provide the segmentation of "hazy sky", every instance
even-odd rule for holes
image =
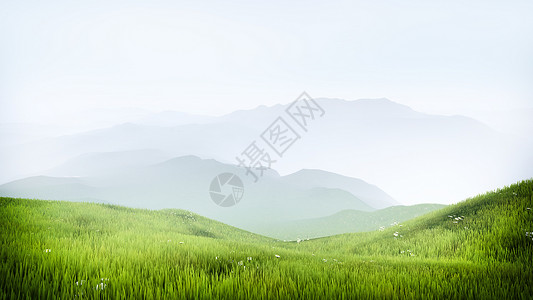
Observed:
[[[155,110],[172,110],[217,115],[262,104],[288,103],[305,89],[314,97],[332,97],[348,99],[386,97],[425,112],[440,113],[460,113],[467,110],[533,107],[533,1],[334,1],[127,1],[1,1],[0,9],[0,120],[8,121],[41,120],[65,113],[98,107],[137,107]]]

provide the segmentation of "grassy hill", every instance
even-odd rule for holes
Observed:
[[[397,222],[402,222],[422,215],[435,210],[445,207],[445,205],[437,204],[420,204],[411,206],[394,206],[374,211],[348,210],[344,210],[327,217],[292,221],[266,226],[259,226],[253,231],[268,236],[286,240],[304,239],[322,237],[346,233],[362,232],[383,229],[392,226],[396,226]]]
[[[380,231],[342,235],[299,242],[284,242],[252,234],[188,212],[179,210],[151,211],[99,204],[0,198],[0,279],[0,299],[32,298],[110,298],[164,298],[179,299],[202,298],[250,299],[265,298],[389,298],[393,299],[416,298],[495,298],[499,299],[530,298],[533,293],[533,242],[532,238],[533,224],[533,179],[496,191],[487,193]]]

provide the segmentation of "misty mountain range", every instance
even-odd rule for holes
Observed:
[[[117,123],[100,129],[65,135],[50,134],[45,138],[30,138],[43,133],[30,126],[2,126],[0,131],[6,139],[0,146],[0,164],[4,167],[0,177],[0,196],[63,200],[100,202],[151,209],[172,208],[187,209],[234,226],[277,237],[315,236],[375,229],[395,221],[401,221],[440,207],[439,205],[399,206],[414,203],[456,202],[478,192],[531,176],[531,142],[496,131],[473,119],[461,116],[444,116],[424,114],[386,99],[348,101],[337,99],[316,99],[326,113],[310,122],[306,132],[297,126],[285,112],[289,105],[261,106],[255,109],[238,111],[219,117],[198,116],[177,112],[150,113],[134,110],[117,114]],[[237,174],[244,183],[244,197],[236,206],[220,207],[210,199],[209,186],[214,177],[227,172]],[[261,135],[277,117],[285,118],[300,137],[281,157],[261,141]],[[269,151],[274,161],[257,183],[235,160],[253,141],[265,151]],[[113,121],[103,118],[97,123],[109,125]],[[322,230],[324,222],[335,225]],[[485,180],[478,180],[481,171]],[[21,137],[18,141],[8,137]]]
[[[445,116],[425,114],[386,99],[348,101],[337,99],[316,99],[317,103],[325,110],[324,116],[313,121],[307,133],[300,130],[301,138],[281,157],[271,167],[284,175],[304,169],[324,170],[371,182],[385,190],[400,202],[409,204],[429,202],[451,203],[477,193],[531,176],[532,156],[532,143],[528,140],[496,131],[473,119],[461,116]],[[0,149],[0,163],[3,167],[0,183],[37,175],[81,176],[91,168],[69,172],[68,161],[84,155],[97,155],[100,153],[146,151],[138,161],[117,158],[108,163],[101,161],[93,164],[121,164],[136,166],[145,162],[158,162],[175,157],[193,155],[207,159],[213,159],[226,164],[236,164],[235,158],[254,140],[260,140],[260,135],[279,115],[288,118],[285,109],[289,106],[280,104],[271,107],[261,106],[251,110],[238,111],[219,117],[198,116],[176,112],[151,113],[135,111],[117,112],[117,121],[129,121],[101,129],[16,143],[3,143]],[[2,134],[7,137],[10,132],[21,132],[20,128],[3,127]],[[480,171],[485,175],[483,181],[479,180]],[[63,167],[63,173],[57,173],[59,166]]]

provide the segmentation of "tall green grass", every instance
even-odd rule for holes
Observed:
[[[531,298],[533,277],[532,266],[533,240],[525,234],[533,230],[533,203],[533,180],[528,180],[506,188],[475,197],[402,224],[394,224],[382,231],[342,235],[299,242],[283,242],[246,232],[182,210],[155,211],[125,208],[111,205],[0,198],[0,299],[38,298],[87,299],[97,298],[190,299],[325,298],[337,299],[372,298],[407,299],[480,298]]]

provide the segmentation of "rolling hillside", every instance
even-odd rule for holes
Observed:
[[[283,242],[249,233],[182,210],[164,210],[156,211],[126,208],[112,205],[0,198],[0,261],[0,299],[25,298],[168,298],[179,299],[202,298],[240,299],[261,298],[403,298],[528,299],[533,293],[533,239],[533,180],[528,180],[502,189],[484,194],[381,231],[343,235],[298,242]]]
[[[438,209],[445,207],[445,205],[435,204],[420,204],[411,206],[395,206],[375,211],[345,210],[330,216],[320,218],[300,220],[282,223],[276,226],[258,228],[257,232],[272,237],[285,240],[292,240],[313,238],[329,236],[346,233],[372,231],[395,226],[400,222],[406,221]]]

